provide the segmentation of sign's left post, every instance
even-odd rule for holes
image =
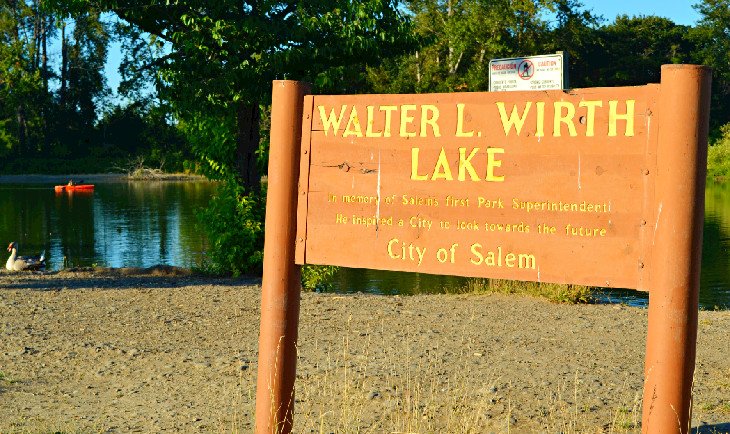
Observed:
[[[267,201],[265,221],[265,237],[262,288],[256,404],[256,434],[290,433],[293,427],[294,383],[296,373],[296,357],[301,285],[300,280],[300,267],[295,264],[295,250],[297,199],[300,157],[300,149],[303,100],[309,89],[305,83],[294,81],[278,80],[273,82]]]

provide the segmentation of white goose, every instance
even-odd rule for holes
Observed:
[[[26,270],[30,271],[39,269],[45,267],[45,252],[41,253],[41,255],[33,257],[21,256],[17,256],[17,242],[11,242],[6,250],[11,253],[11,254],[6,263],[6,269],[13,271],[22,271]]]

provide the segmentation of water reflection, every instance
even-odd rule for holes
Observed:
[[[719,307],[724,308],[730,308],[730,185],[709,184],[705,192],[705,221],[703,239],[701,284],[700,299],[703,304],[709,308]]]
[[[194,214],[195,209],[206,205],[214,190],[214,184],[202,182],[127,182],[97,184],[94,193],[55,194],[50,186],[8,185],[0,186],[0,236],[4,242],[19,241],[21,254],[33,254],[47,249],[48,268],[55,269],[70,266],[146,267],[161,264],[189,267],[200,265],[206,245],[205,237],[199,232]]]

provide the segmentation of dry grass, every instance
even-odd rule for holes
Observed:
[[[295,415],[295,431],[301,433],[385,433],[400,434],[413,433],[560,432],[565,434],[578,433],[622,433],[638,431],[641,409],[641,396],[625,385],[615,390],[621,397],[619,407],[613,410],[597,408],[591,392],[586,386],[580,372],[537,398],[541,416],[530,420],[522,416],[525,412],[518,392],[525,387],[520,384],[504,384],[494,372],[486,376],[487,380],[475,380],[469,369],[444,370],[439,350],[431,351],[427,358],[417,358],[406,342],[411,336],[395,347],[387,342],[374,342],[369,338],[357,348],[352,348],[357,336],[364,333],[349,329],[338,349],[328,348],[326,361],[309,369],[305,367],[297,380]],[[383,383],[383,372],[373,372],[374,356],[369,348],[389,346],[390,350],[385,352],[390,368]],[[471,352],[466,344],[456,365],[471,366],[475,357],[486,359],[485,355]],[[594,415],[598,410],[607,417],[597,426]],[[484,360],[486,366],[478,369],[488,369],[488,360]]]

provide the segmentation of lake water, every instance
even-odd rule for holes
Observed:
[[[29,184],[0,184],[0,240],[6,243],[17,241],[20,245],[20,254],[34,254],[46,249],[49,269],[75,266],[146,267],[161,264],[189,267],[202,265],[207,243],[195,217],[195,210],[206,205],[215,190],[215,185],[207,182],[97,182],[94,193],[55,194],[51,185]],[[702,308],[730,307],[730,185],[712,185],[707,188],[700,300]],[[335,278],[334,287],[337,292],[366,292],[388,294],[406,294],[439,292],[463,286],[466,280],[458,277],[348,269],[342,269]],[[623,302],[634,305],[646,305],[649,294],[635,291],[609,290],[600,295],[602,300]]]
[[[55,194],[51,185],[22,185],[0,184],[0,240],[4,240],[4,248],[11,240],[19,243],[19,254],[36,254],[43,250],[47,253],[49,269],[59,269],[65,266],[146,267],[162,264],[190,267],[200,265],[207,243],[199,228],[194,214],[196,209],[206,205],[215,189],[215,184],[204,182],[109,182],[95,184],[94,193],[82,192]]]

